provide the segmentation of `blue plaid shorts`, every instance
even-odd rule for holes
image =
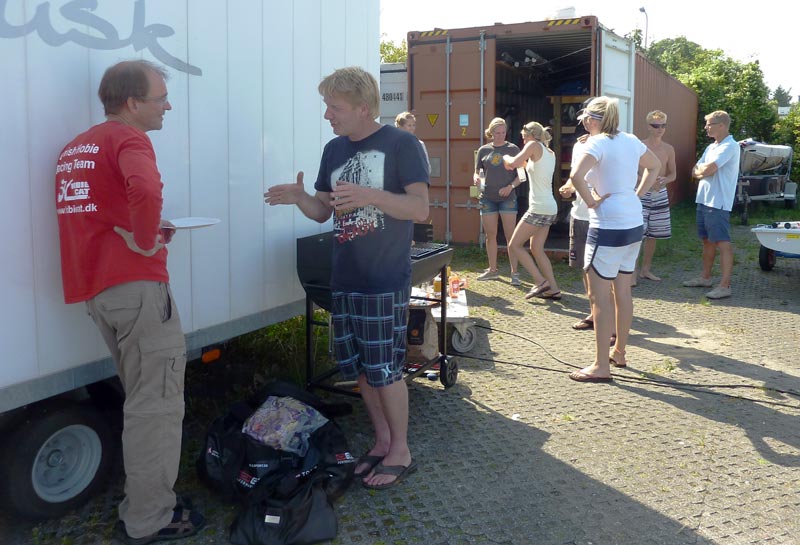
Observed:
[[[405,289],[396,292],[373,294],[338,292],[332,292],[332,321],[334,340],[334,355],[344,380],[355,380],[363,372],[369,385],[373,387],[387,386],[402,379],[406,356],[406,340],[410,289]]]

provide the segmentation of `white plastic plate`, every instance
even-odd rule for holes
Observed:
[[[181,218],[177,218],[169,220],[177,229],[192,229],[205,227],[217,224],[221,221],[219,218],[202,217],[185,217]]]

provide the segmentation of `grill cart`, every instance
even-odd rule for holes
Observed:
[[[748,205],[752,201],[784,202],[786,208],[793,208],[796,204],[797,183],[789,180],[791,169],[793,151],[790,146],[780,145],[769,145],[750,139],[739,141],[741,151],[738,181],[734,204],[739,208],[741,224],[745,226],[748,222]]]
[[[352,389],[330,384],[328,380],[339,372],[336,368],[316,374],[315,370],[316,364],[313,351],[313,326],[330,327],[329,323],[314,321],[314,305],[329,311],[333,308],[330,284],[332,265],[333,231],[297,239],[297,272],[300,282],[306,293],[306,385],[308,389],[315,388],[356,396],[361,395]],[[444,277],[454,252],[448,245],[429,242],[415,244],[410,250],[412,264],[411,281],[412,285],[418,285],[424,282],[430,282],[437,273]],[[438,363],[440,381],[444,387],[449,388],[457,382],[458,366],[456,360],[447,358],[445,333],[447,322],[447,304],[442,307],[441,322],[438,338],[438,356],[405,377],[409,380],[416,378]],[[442,283],[438,298],[430,300],[446,304],[446,284]]]
[[[752,229],[761,244],[759,254],[759,264],[762,270],[769,271],[774,267],[777,257],[800,258],[800,221],[792,222],[776,222],[771,225],[759,225]]]

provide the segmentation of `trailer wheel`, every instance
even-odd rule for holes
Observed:
[[[6,444],[15,446],[7,451],[6,458],[0,470],[5,472],[4,478],[6,502],[23,517],[46,518],[61,516],[84,503],[102,487],[106,484],[112,465],[115,448],[109,428],[99,414],[88,407],[77,405],[51,407],[45,411],[32,415],[14,431]]]
[[[776,263],[776,255],[775,251],[766,247],[762,245],[759,251],[759,265],[763,271],[771,271]]]

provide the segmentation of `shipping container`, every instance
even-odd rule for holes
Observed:
[[[409,32],[407,71],[409,99],[408,108],[417,115],[417,136],[425,142],[432,164],[439,167],[431,173],[431,218],[436,238],[455,243],[482,242],[477,199],[470,197],[475,152],[485,142],[484,131],[492,117],[503,117],[508,125],[508,140],[521,145],[520,129],[528,121],[537,121],[553,129],[553,146],[558,162],[554,178],[554,194],[560,203],[559,223],[551,229],[548,249],[566,249],[569,204],[560,198],[556,189],[568,177],[572,145],[576,137],[576,115],[581,103],[588,97],[602,95],[618,98],[620,106],[620,130],[646,137],[644,115],[655,108],[669,114],[670,127],[665,140],[676,146],[678,179],[673,190],[676,197],[686,195],[679,187],[689,183],[689,171],[695,160],[694,153],[697,98],[694,92],[651,64],[638,53],[632,40],[618,36],[601,25],[595,15],[565,19],[454,29]],[[527,208],[527,183],[518,190],[520,217]]]
[[[380,119],[381,124],[393,126],[397,115],[407,110],[408,104],[407,92],[408,94],[406,64],[404,63],[382,63],[380,67],[380,90],[381,96]]]
[[[296,275],[295,239],[332,229],[307,219],[294,207],[265,207],[262,193],[271,185],[294,181],[297,170],[304,170],[310,192],[324,144],[333,137],[317,87],[323,76],[342,66],[360,65],[379,78],[379,0],[300,0],[267,4],[259,0],[168,2],[130,0],[54,3],[41,0],[11,0],[0,4],[0,71],[4,74],[0,155],[5,186],[13,189],[13,200],[0,219],[0,227],[6,234],[0,291],[6,314],[0,334],[0,345],[9,357],[0,368],[0,492],[10,485],[8,475],[23,475],[22,486],[14,490],[15,504],[29,514],[58,514],[79,503],[99,485],[100,471],[109,466],[108,431],[84,401],[104,389],[95,387],[116,374],[114,364],[83,304],[64,305],[54,193],[56,158],[63,146],[79,133],[105,119],[96,89],[106,68],[122,59],[145,58],[167,67],[170,110],[166,113],[163,130],[150,132],[164,183],[164,219],[191,216],[220,218],[220,224],[202,229],[177,231],[169,247],[169,272],[191,359],[205,347],[305,312],[305,295]]]

